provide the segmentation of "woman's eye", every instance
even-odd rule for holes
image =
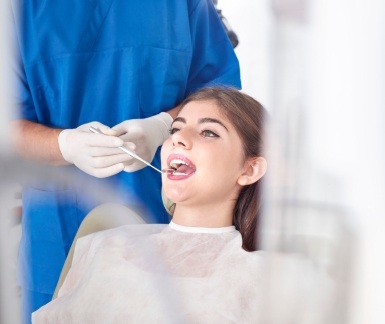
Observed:
[[[169,130],[170,135],[172,135],[178,131],[179,131],[179,128],[174,127],[170,129]]]
[[[217,134],[212,131],[208,130],[205,130],[200,133],[205,137],[220,137]]]

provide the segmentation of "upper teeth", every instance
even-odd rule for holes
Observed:
[[[189,165],[184,161],[179,159],[175,159],[171,161],[170,164],[170,165],[172,168],[176,168],[181,165],[183,164],[185,165]]]

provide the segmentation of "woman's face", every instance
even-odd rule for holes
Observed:
[[[245,163],[241,140],[232,124],[221,112],[214,101],[189,102],[182,110],[171,126],[171,137],[163,143],[161,154],[162,168],[177,168],[176,173],[162,174],[163,189],[166,196],[177,204],[192,205],[214,204],[232,201],[234,203],[238,196],[241,187],[237,181],[243,171]]]

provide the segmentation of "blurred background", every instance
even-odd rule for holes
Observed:
[[[228,28],[236,37],[235,49],[240,62],[244,91],[260,101],[271,113],[273,123],[269,131],[270,151],[266,203],[261,232],[261,245],[264,250],[289,255],[299,255],[326,277],[326,281],[302,276],[295,262],[271,260],[271,276],[266,279],[266,305],[260,315],[260,324],[286,323],[305,324],[322,323],[385,324],[385,263],[383,249],[385,245],[385,155],[385,90],[385,4],[384,0],[327,1],[305,0],[216,0],[216,5]],[[29,166],[17,161],[7,143],[7,122],[11,109],[6,101],[7,85],[5,58],[9,45],[4,19],[0,18],[1,45],[0,76],[0,243],[0,323],[18,323],[18,292],[15,277],[17,246],[20,233],[20,216],[19,181],[36,171],[35,166]],[[305,286],[306,297],[294,302],[293,297],[299,286]],[[1,1],[0,15],[5,12]]]

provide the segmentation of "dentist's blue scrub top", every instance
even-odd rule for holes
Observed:
[[[21,62],[15,66],[19,95],[17,99],[20,108],[19,117],[55,128],[73,128],[92,121],[98,121],[111,127],[127,119],[145,118],[173,108],[190,93],[206,85],[230,85],[240,88],[240,74],[238,61],[219,19],[211,0],[71,0],[39,1],[13,0],[13,17],[16,28],[17,49]],[[25,303],[28,313],[49,301],[54,291],[63,263],[80,223],[88,212],[99,203],[113,200],[142,208],[150,222],[167,223],[169,219],[161,200],[161,175],[149,167],[134,173],[123,172],[110,178],[98,179],[87,175],[74,167],[55,167],[56,174],[64,177],[65,181],[56,181],[53,174],[25,184],[23,191],[23,206],[22,237],[20,255],[22,289],[32,292]],[[160,167],[159,151],[153,162],[154,166]],[[19,4],[20,16],[16,13]]]

